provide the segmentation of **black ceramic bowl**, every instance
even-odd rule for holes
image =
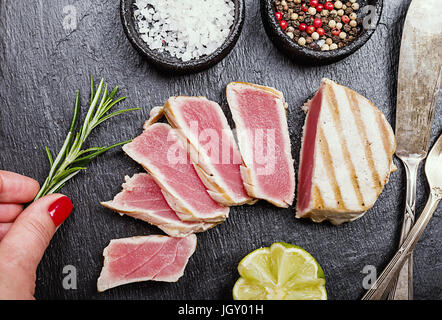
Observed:
[[[230,52],[237,42],[243,26],[245,14],[245,7],[244,0],[233,0],[235,7],[235,14],[234,21],[229,34],[224,43],[212,54],[188,61],[184,62],[176,57],[172,57],[168,52],[161,53],[155,50],[151,50],[147,44],[142,40],[136,26],[134,15],[134,0],[121,0],[120,5],[120,14],[124,30],[130,42],[136,50],[155,66],[162,70],[174,73],[188,73],[197,72],[211,67],[223,59]]]
[[[261,0],[261,14],[265,31],[271,40],[279,50],[291,59],[297,62],[308,64],[326,64],[335,62],[344,58],[355,52],[367,42],[377,28],[382,12],[383,4],[383,0],[358,0],[362,11],[363,6],[369,5],[373,6],[375,15],[371,22],[373,28],[369,29],[363,29],[354,41],[342,48],[329,51],[316,51],[299,45],[284,33],[275,17],[274,7],[273,6],[274,0]]]

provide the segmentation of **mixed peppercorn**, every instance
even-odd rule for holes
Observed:
[[[329,51],[344,47],[356,39],[360,30],[360,26],[362,22],[358,14],[360,6],[356,0],[337,0],[333,1],[321,0],[274,0],[275,17],[281,28],[286,34],[290,38],[301,46],[304,46],[314,50]]]

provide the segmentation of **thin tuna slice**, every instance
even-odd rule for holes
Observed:
[[[121,214],[125,214],[134,218],[145,221],[158,227],[170,236],[177,237],[184,237],[192,233],[204,231],[214,226],[214,223],[196,222],[190,222],[182,221],[167,203],[162,193],[160,188],[151,176],[146,173],[139,173],[130,178],[127,175],[125,178],[126,182],[122,185],[123,190],[115,196],[113,201],[101,202],[102,205]]]
[[[256,202],[246,192],[241,178],[240,167],[242,160],[231,130],[220,106],[215,102],[210,101],[204,97],[188,97],[180,96],[169,98],[164,107],[165,114],[170,124],[180,132],[189,143],[191,149],[190,156],[202,181],[208,189],[208,192],[214,200],[225,206],[241,205]]]
[[[252,197],[265,200],[279,207],[289,207],[293,202],[295,187],[295,176],[286,113],[287,106],[282,93],[273,88],[242,82],[234,82],[227,85],[227,98],[236,127],[239,147],[243,160],[241,171],[243,182],[248,194]]]
[[[356,92],[325,78],[314,98],[306,104],[308,111],[304,128],[300,165],[298,186],[297,217],[309,217],[316,222],[327,220],[336,225],[357,219],[372,207],[388,181],[391,172],[395,170],[392,158],[396,147],[395,139],[392,128],[380,110],[370,101]]]
[[[103,251],[104,261],[104,265],[97,282],[97,288],[99,292],[118,286],[129,283],[152,280],[155,281],[176,282],[182,275],[189,259],[196,249],[197,237],[193,234],[183,238],[177,238],[157,235],[133,237],[120,239],[111,240],[109,244]]]
[[[175,211],[181,220],[186,221],[223,222],[227,217],[229,212],[229,208],[221,206],[211,198],[190,160],[184,143],[175,129],[164,123],[155,123],[146,127],[144,132],[130,143],[123,146],[123,150],[133,159],[144,167],[151,175],[160,187],[165,198],[170,207]]]

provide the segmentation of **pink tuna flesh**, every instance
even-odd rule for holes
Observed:
[[[201,231],[205,229],[201,222],[190,222],[182,221],[170,207],[164,198],[160,188],[151,176],[145,173],[139,173],[128,179],[123,185],[123,189],[120,193],[116,195],[112,201],[103,202],[102,205],[118,212],[123,213],[148,222],[157,226],[167,233],[171,236],[184,236],[190,233]]]
[[[138,174],[126,183],[123,191],[114,198],[113,202],[125,207],[138,209],[148,211],[153,211],[158,215],[164,218],[164,219],[179,220],[175,213],[168,205],[161,191],[161,189],[150,175],[146,174]]]
[[[302,152],[299,172],[298,195],[297,205],[298,211],[301,215],[309,207],[311,198],[312,186],[312,181],[314,166],[314,159],[318,122],[321,110],[322,96],[322,89],[320,89],[311,101],[309,107],[305,127],[305,129],[302,147]]]
[[[196,235],[191,235],[184,238],[176,238],[156,235],[150,236],[136,237],[112,240],[108,246],[104,249],[103,254],[105,258],[104,265],[97,283],[98,290],[103,291],[120,285],[134,282],[151,280],[173,282],[177,281],[183,274],[189,258],[195,250],[196,246]]]
[[[228,209],[221,206],[212,199],[207,192],[188,156],[187,152],[177,134],[169,125],[161,123],[156,123],[146,129],[141,135],[137,137],[130,143],[123,147],[124,151],[133,159],[142,165],[149,171],[165,192],[180,200],[185,204],[186,208],[192,214],[184,213],[179,215],[182,220],[200,221],[198,220],[217,221],[224,220],[228,213]],[[166,200],[170,203],[167,197]]]
[[[294,181],[292,184],[293,177],[291,177],[292,168],[293,164],[288,162],[286,152],[290,153],[292,150],[285,150],[284,146],[285,142],[288,138],[283,130],[287,126],[281,122],[280,115],[281,110],[274,96],[266,92],[248,89],[244,89],[238,96],[238,104],[241,106],[240,111],[241,118],[246,128],[250,130],[252,134],[257,134],[261,129],[264,134],[264,137],[261,141],[261,145],[254,147],[253,167],[255,172],[261,169],[266,172],[265,168],[268,163],[262,163],[262,161],[257,161],[257,155],[265,155],[269,154],[269,148],[274,148],[274,169],[268,174],[258,174],[257,177],[258,184],[260,189],[265,191],[269,198],[281,199],[288,202],[293,196]],[[265,136],[265,132],[271,132],[273,129],[275,133],[275,146],[268,146],[268,140]],[[255,137],[251,137],[251,144]]]
[[[226,136],[225,129],[230,130],[222,120],[217,112],[213,109],[214,107],[211,102],[205,99],[197,99],[184,100],[180,107],[181,114],[184,119],[187,126],[186,130],[190,130],[196,122],[198,125],[198,134],[200,146],[208,145],[207,151],[212,163],[215,168],[216,172],[226,184],[239,201],[244,201],[250,199],[245,190],[240,173],[241,157],[232,136]],[[216,137],[218,141],[210,141],[212,134]],[[202,139],[206,135],[211,135],[205,141]]]

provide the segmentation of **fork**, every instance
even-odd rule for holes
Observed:
[[[426,206],[406,238],[393,258],[372,286],[361,300],[380,300],[388,287],[412,252],[414,248],[442,198],[442,135],[440,135],[437,141],[431,150],[427,158],[425,166],[425,172],[430,188],[430,194]]]

